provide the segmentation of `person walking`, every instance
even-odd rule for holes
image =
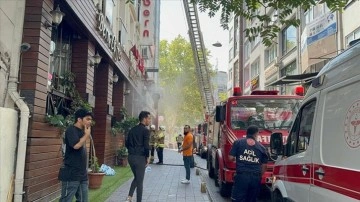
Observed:
[[[189,184],[190,182],[190,166],[192,158],[193,152],[193,136],[190,131],[190,127],[189,125],[185,125],[184,128],[184,138],[183,143],[181,149],[179,149],[179,153],[183,152],[183,157],[184,165],[186,172],[186,178],[180,181],[184,184]]]
[[[230,151],[229,158],[230,161],[236,161],[236,174],[234,177],[234,184],[232,190],[231,198],[233,202],[256,202],[256,199],[260,191],[261,185],[261,178],[266,169],[266,164],[268,160],[268,156],[265,147],[257,141],[257,137],[259,133],[258,126],[252,125],[247,128],[246,138],[241,139],[234,142],[232,147]]]
[[[127,201],[131,201],[136,188],[137,194],[137,202],[141,202],[142,200],[143,186],[143,182],[145,173],[145,169],[149,162],[149,150],[150,148],[149,143],[150,133],[146,126],[150,126],[151,118],[150,113],[146,111],[141,111],[139,115],[139,119],[140,123],[131,129],[128,134],[125,143],[129,153],[128,160],[129,163],[134,176],[128,195],[126,202]]]
[[[150,147],[150,163],[152,164],[154,160],[155,144],[156,134],[155,125],[151,125],[150,128],[150,139],[149,143]]]
[[[165,127],[163,126],[159,126],[159,130],[160,129],[156,137],[156,147],[157,155],[159,159],[159,161],[155,164],[159,164],[162,165],[163,163],[163,152],[165,145],[165,133],[164,135]]]
[[[179,134],[176,138],[177,146],[179,150],[181,146],[184,138],[183,138],[182,134]]]
[[[61,182],[61,193],[60,202],[72,202],[74,195],[77,200],[75,201],[84,202],[88,202],[88,186],[87,163],[87,153],[85,143],[91,136],[91,125],[93,117],[92,113],[84,109],[79,109],[74,113],[75,119],[75,123],[67,128],[65,132],[65,136],[63,140],[63,145],[64,143],[66,148],[62,166],[59,172],[58,178]]]

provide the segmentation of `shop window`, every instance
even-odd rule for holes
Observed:
[[[291,51],[292,49],[296,47],[296,42],[297,44],[296,37],[297,33],[296,32],[296,27],[291,25],[291,26],[286,27],[282,32],[282,54],[284,55]]]

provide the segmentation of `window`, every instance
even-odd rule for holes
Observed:
[[[283,55],[284,55],[290,51],[294,48],[296,47],[296,38],[297,32],[296,34],[296,29],[293,25],[286,27],[282,32],[282,51]]]
[[[63,22],[57,29],[53,29],[51,38],[50,47],[50,51],[48,77],[48,91],[54,90],[66,94],[66,89],[63,84],[64,79],[64,75],[70,71],[71,69],[72,46],[71,44],[72,34],[71,29]]]
[[[250,76],[249,68],[248,64],[244,69],[244,79],[245,85],[243,86],[247,87],[246,84],[249,80],[250,79],[249,75]]]
[[[312,6],[307,10],[304,13],[305,16],[305,20],[306,24],[307,24],[322,16],[327,13],[331,11],[330,10],[327,6],[326,4],[316,4],[318,5]]]
[[[252,50],[259,44],[260,40],[260,36],[256,36],[255,38],[251,43],[251,50]]]
[[[305,105],[300,111],[300,112],[296,118],[287,140],[285,155],[287,156],[291,156],[293,155],[307,150],[309,143],[311,135],[313,123],[314,116],[315,112],[316,100],[313,100],[306,104]]]
[[[300,107],[301,99],[292,99],[272,98],[270,99],[257,99],[256,102],[254,100],[250,100],[242,99],[232,103],[230,112],[231,120],[231,127],[236,130],[237,129],[246,129],[250,125],[255,125],[262,129],[283,129],[288,130],[291,126],[296,115]]]
[[[104,0],[103,3],[103,11],[105,15],[106,19],[111,26],[113,23],[113,10],[115,5],[114,4],[113,0]]]
[[[347,36],[346,35],[345,41],[346,39],[346,45],[347,45],[352,41],[360,38],[360,27],[358,28]]]
[[[292,62],[291,63],[280,70],[280,76],[282,77],[288,75],[293,75],[297,74],[296,61],[296,60]]]
[[[233,39],[234,31],[232,26],[229,31],[229,43],[231,43]]]
[[[296,60],[292,62],[291,63],[280,70],[280,77],[282,77],[288,75],[293,75],[297,74],[297,71]],[[286,86],[281,86],[280,89],[281,94],[285,95],[289,95],[292,94],[294,86],[288,86],[284,85]]]
[[[231,47],[229,51],[229,60],[230,62],[233,58],[233,47]]]
[[[259,60],[256,60],[255,62],[251,64],[251,78],[253,78],[258,75],[259,75]]]
[[[270,49],[265,50],[265,65],[268,65],[266,66],[267,68],[269,64],[274,61],[277,56],[277,47],[278,46],[274,45],[269,48]]]
[[[244,57],[245,61],[249,59],[250,57],[251,51],[250,42],[248,41],[246,41],[245,44]]]

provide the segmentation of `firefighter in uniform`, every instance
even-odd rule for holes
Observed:
[[[159,159],[159,161],[155,164],[163,164],[163,152],[165,145],[165,135],[164,130],[165,132],[165,127],[163,126],[159,126],[159,130],[156,136],[156,144],[155,142],[156,147],[157,155]]]
[[[149,143],[150,147],[150,163],[153,163],[154,159],[155,144],[156,134],[155,125],[151,125],[150,128],[150,139]]]
[[[177,146],[179,150],[181,146],[184,138],[182,135],[183,134],[179,134],[176,138]]]

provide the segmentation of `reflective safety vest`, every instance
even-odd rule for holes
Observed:
[[[151,130],[150,133],[150,137],[149,144],[150,146],[154,146],[154,145],[156,141],[156,131],[155,130]]]
[[[162,131],[157,134],[156,142],[158,147],[164,148],[165,146],[165,135]]]

